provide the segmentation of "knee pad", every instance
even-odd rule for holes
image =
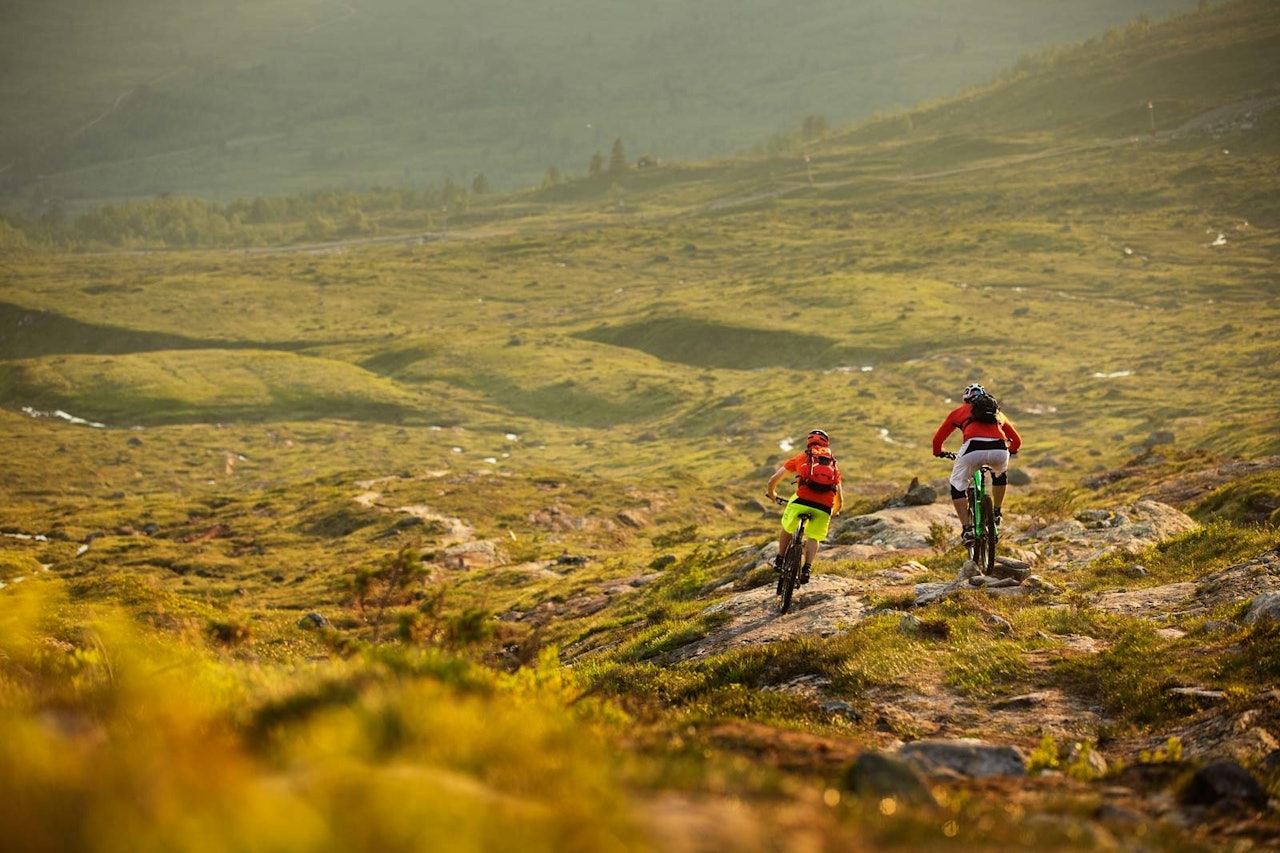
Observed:
[[[957,500],[962,499],[966,497],[966,491],[957,489],[952,485],[950,489],[951,496],[953,500]]]
[[[993,485],[1000,486],[1005,486],[1008,482],[1008,475],[1006,470],[1006,472],[993,476],[992,481]]]

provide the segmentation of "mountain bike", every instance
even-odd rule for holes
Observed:
[[[794,590],[799,584],[799,579],[802,568],[807,525],[813,515],[808,512],[803,512],[798,515],[799,523],[789,546],[782,559],[777,584],[776,595],[781,596],[779,614],[786,614],[791,606]],[[784,507],[789,503],[788,499],[776,496],[775,501]]]
[[[993,500],[989,488],[993,474],[989,465],[982,465],[972,474],[972,482],[966,491],[967,513],[967,525],[973,528],[974,538],[972,543],[965,543],[969,557],[984,575],[992,574],[996,561],[995,555],[998,538]],[[943,457],[954,461],[956,454],[952,452],[944,452]]]

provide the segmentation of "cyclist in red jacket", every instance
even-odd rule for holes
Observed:
[[[943,444],[954,430],[961,430],[963,442],[955,460],[950,478],[950,490],[956,514],[962,524],[962,538],[966,545],[974,540],[974,529],[967,523],[966,491],[975,471],[984,464],[992,468],[992,499],[997,526],[1002,518],[1002,504],[1007,487],[1009,459],[1020,449],[1021,437],[995,405],[984,405],[994,401],[981,384],[970,384],[962,391],[963,404],[947,415],[933,437],[933,454],[938,457],[944,457]]]
[[[843,503],[842,488],[839,471],[829,449],[829,437],[825,431],[816,428],[807,435],[805,451],[787,460],[771,477],[766,488],[766,495],[772,500],[777,501],[776,486],[789,472],[797,476],[796,492],[787,504],[782,517],[775,568],[780,572],[782,559],[791,543],[799,523],[799,514],[807,511],[812,517],[806,528],[804,558],[800,576],[800,584],[808,583],[812,563],[817,553],[819,542],[826,537],[831,517],[839,513]],[[822,471],[814,469],[816,463]]]

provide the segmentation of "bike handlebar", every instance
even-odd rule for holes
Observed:
[[[944,451],[936,455],[940,458],[943,458],[951,460],[956,460],[956,453],[949,451]]]

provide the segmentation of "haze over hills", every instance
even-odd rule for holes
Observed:
[[[550,171],[584,176],[595,153],[607,157],[618,139],[633,159],[647,153],[671,162],[723,156],[760,147],[814,119],[835,126],[955,93],[1009,66],[1021,54],[1094,36],[1141,16],[1157,19],[1196,7],[1193,0],[986,0],[959,5],[929,0],[889,3],[767,0],[698,2],[600,3],[593,0],[453,3],[388,0],[161,3],[150,0],[8,2],[0,11],[0,106],[7,118],[0,132],[0,204],[37,215],[48,198],[75,205],[167,193],[217,199],[384,186],[440,187],[447,179],[469,188],[478,173],[495,191],[537,186]]]
[[[618,168],[513,193],[387,188],[225,202],[172,196],[114,203],[73,216],[0,216],[0,724],[0,823],[8,842],[33,850],[689,850],[1223,850],[1280,843],[1280,371],[1273,329],[1280,325],[1280,3],[1236,0],[1025,57],[983,89],[732,159]],[[963,385],[986,382],[1024,437],[1004,507],[998,571],[974,575],[930,440]],[[814,425],[831,431],[848,498],[788,614],[779,614],[773,568],[780,511],[761,494],[768,477]]]

